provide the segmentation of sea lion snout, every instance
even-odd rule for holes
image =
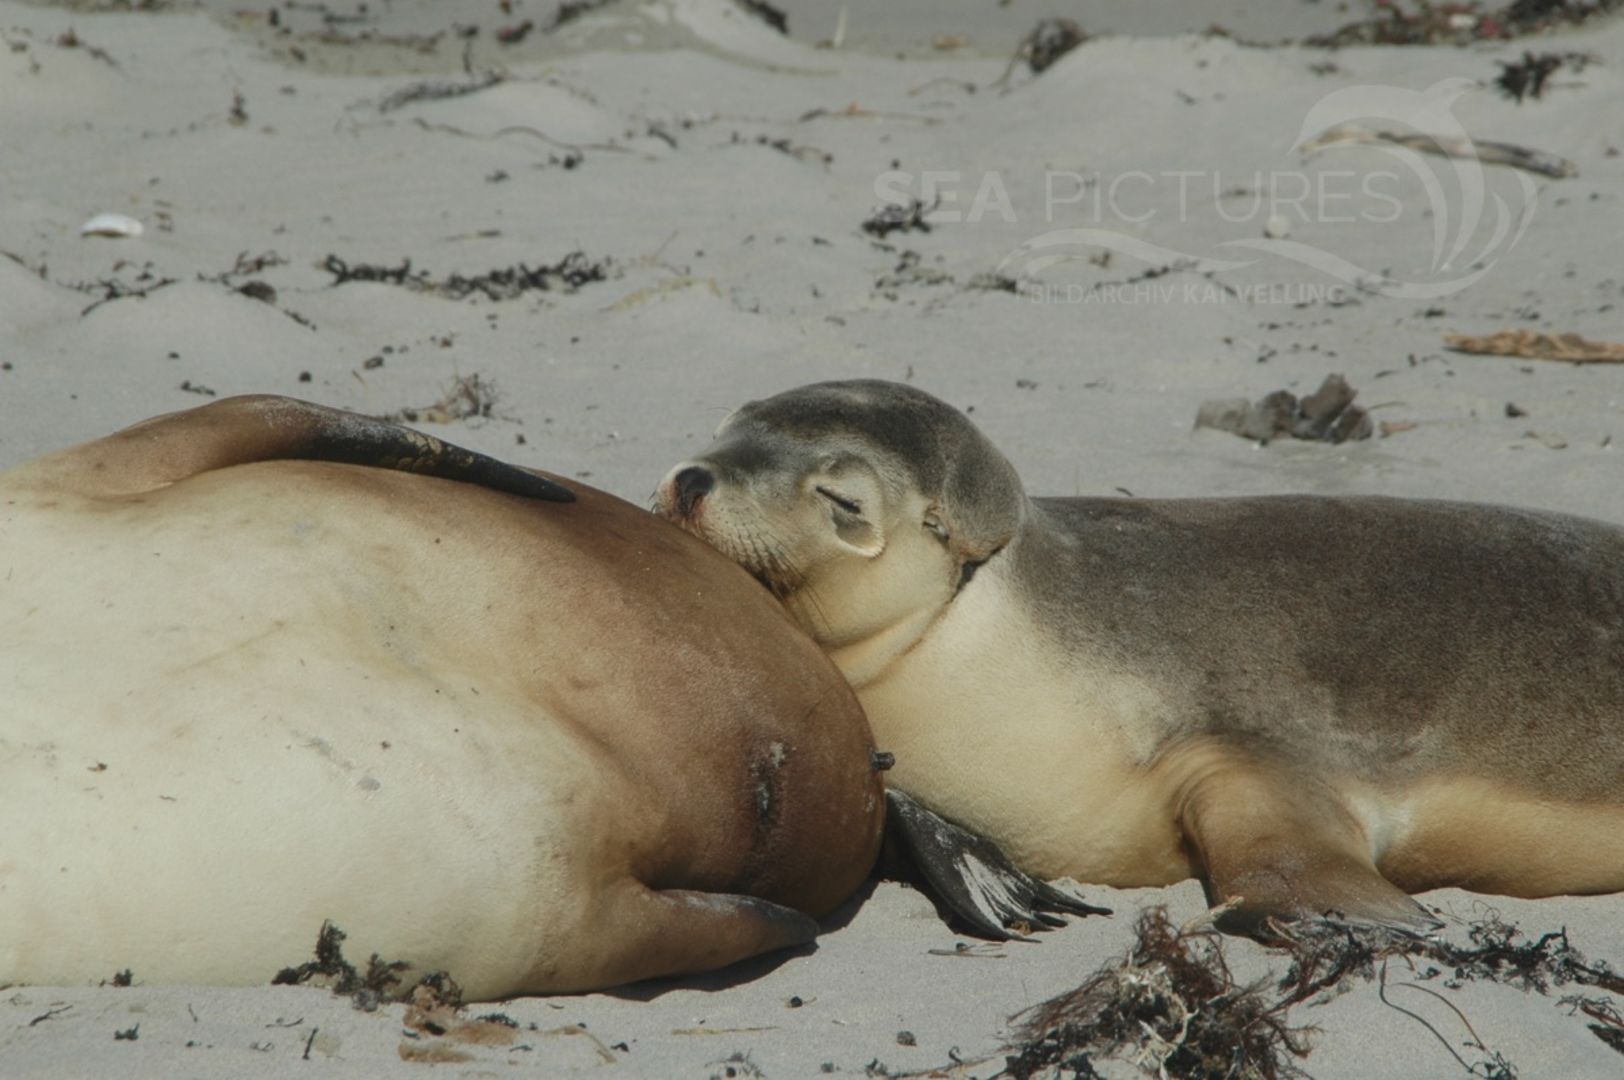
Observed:
[[[652,508],[654,512],[680,525],[689,526],[696,522],[705,500],[716,488],[718,481],[715,471],[706,463],[689,461],[679,464],[665,475],[655,491]]]
[[[700,466],[692,465],[677,469],[671,480],[677,512],[684,518],[692,516],[702,498],[714,489],[716,477],[710,470]]]

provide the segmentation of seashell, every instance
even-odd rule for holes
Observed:
[[[98,213],[85,221],[80,230],[81,236],[97,236],[119,238],[130,238],[142,236],[145,228],[140,221],[126,215],[114,213]]]

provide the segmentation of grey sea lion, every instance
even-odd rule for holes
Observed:
[[[1624,890],[1624,528],[1556,514],[1444,502],[1298,496],[1217,499],[1029,498],[1009,462],[960,411],[911,386],[860,380],[807,386],[743,406],[723,422],[710,449],[671,470],[658,491],[659,510],[747,567],[827,651],[857,690],[880,742],[897,757],[887,784],[1002,846],[1023,871],[1120,886],[1152,886],[1200,876],[1225,928],[1255,933],[1270,919],[1328,914],[1413,928],[1433,920],[1409,895],[1444,885],[1525,897]]]
[[[388,425],[286,398],[225,399],[0,472],[0,970],[0,983],[91,983],[128,968],[141,983],[259,984],[306,956],[324,921],[344,930],[351,954],[409,962],[408,976],[445,969],[472,999],[593,988],[710,968],[813,939],[819,917],[851,894],[872,866],[885,811],[870,732],[855,698],[835,668],[739,567],[657,517],[580,483],[563,483]]]

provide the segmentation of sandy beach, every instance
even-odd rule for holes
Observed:
[[[1365,16],[1364,6],[1234,0],[1218,5],[1075,5],[1067,13],[1093,35],[1039,72],[1011,57],[1037,21],[1060,13],[1033,2],[867,5],[785,4],[790,33],[731,0],[604,3],[561,22],[555,3],[39,4],[0,0],[0,468],[148,417],[235,393],[278,393],[408,420],[462,445],[587,481],[640,504],[734,405],[808,381],[866,376],[910,381],[972,412],[1037,493],[1166,496],[1304,492],[1424,496],[1548,508],[1624,523],[1616,439],[1624,439],[1624,367],[1453,352],[1444,337],[1516,330],[1624,342],[1624,22],[1614,15],[1507,41],[1460,26],[1461,43],[1318,47],[1299,42]],[[15,987],[0,992],[0,1077],[591,1074],[668,1077],[998,1073],[1010,1015],[1070,988],[1130,947],[1137,910],[1164,903],[1177,923],[1202,913],[1201,888],[1084,892],[1117,913],[1002,947],[955,935],[918,891],[884,880],[832,918],[816,949],[689,980],[471,1009],[511,1019],[488,1043],[447,1041],[404,1027],[401,1004],[364,1012],[322,990],[131,987]],[[1318,1029],[1302,1067],[1317,1078],[1456,1077],[1501,1057],[1523,1077],[1616,1077],[1624,1062],[1563,996],[1412,971],[1395,961],[1384,975],[1291,1017]],[[1345,377],[1373,422],[1368,441],[1252,440],[1193,425],[1204,401],[1310,393],[1331,373]],[[1424,896],[1459,936],[1491,910],[1532,938],[1561,928],[1590,960],[1624,964],[1624,896],[1519,901],[1445,890]],[[1517,146],[1562,159],[1565,175],[1417,152],[1391,141],[1312,141],[1347,124]],[[1284,955],[1236,940],[1226,947],[1238,979],[1284,974]],[[1520,101],[1496,82],[1530,50],[1560,64]],[[140,236],[81,236],[83,222],[105,212],[140,222]]]

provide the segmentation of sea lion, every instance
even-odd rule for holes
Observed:
[[[818,384],[745,405],[723,422],[710,449],[671,470],[657,492],[659,510],[740,562],[773,591],[853,683],[881,743],[897,757],[887,784],[1001,845],[1024,871],[1119,886],[1156,886],[1199,875],[1226,929],[1258,933],[1273,919],[1325,915],[1413,928],[1433,920],[1408,894],[1445,886],[1527,897],[1624,890],[1624,528],[1563,515],[1447,502],[1301,496],[1214,499],[1028,498],[1011,464],[962,412],[915,388],[876,380]]]
[[[0,473],[0,986],[97,982],[128,968],[139,983],[254,984],[307,957],[325,921],[347,934],[349,955],[407,962],[403,988],[424,972],[447,970],[471,999],[587,989],[715,967],[813,939],[819,917],[851,894],[871,869],[885,812],[870,732],[852,692],[827,659],[737,565],[647,512],[577,482],[561,483],[396,427],[293,400],[254,396],[171,415]]]

